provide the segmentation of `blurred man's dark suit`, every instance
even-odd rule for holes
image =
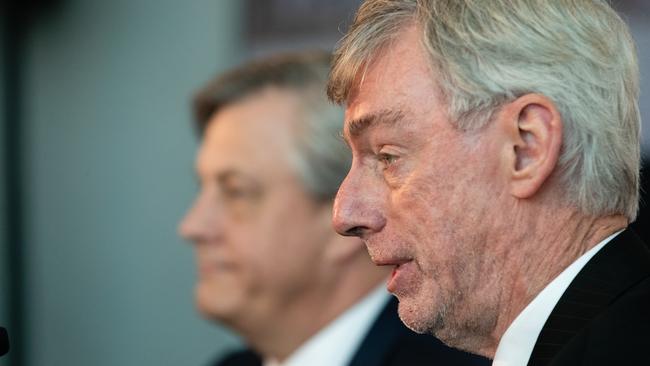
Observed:
[[[621,233],[597,253],[582,269],[562,296],[547,320],[540,334],[528,364],[529,366],[618,365],[650,365],[650,273],[650,251],[647,246],[630,228]]]
[[[490,366],[489,360],[463,352],[448,348],[435,338],[429,335],[420,335],[411,331],[402,324],[397,314],[397,300],[392,298],[375,321],[351,360],[348,366],[445,366],[449,365],[459,366],[463,365],[470,366]],[[262,360],[255,354],[247,349],[230,355],[215,364],[215,366],[262,366]]]

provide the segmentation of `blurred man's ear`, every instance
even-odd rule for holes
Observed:
[[[535,94],[527,94],[504,106],[499,113],[496,122],[503,138],[502,160],[509,184],[510,192],[513,196],[522,199],[530,198],[538,192],[542,186],[546,182],[557,165],[562,144],[563,123],[559,112],[552,101],[543,95]]]

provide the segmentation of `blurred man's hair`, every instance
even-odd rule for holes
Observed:
[[[221,109],[246,97],[268,88],[294,92],[302,101],[301,110],[303,118],[299,126],[295,126],[295,154],[290,158],[295,170],[308,192],[317,200],[328,201],[333,199],[341,182],[347,173],[350,163],[350,154],[340,138],[343,116],[341,108],[329,102],[325,91],[330,65],[330,54],[325,52],[312,51],[306,52],[287,53],[250,62],[219,76],[207,84],[194,98],[194,115],[198,130],[201,135],[210,121]]]

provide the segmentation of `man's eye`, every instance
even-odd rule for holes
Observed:
[[[378,160],[383,164],[386,166],[388,166],[392,164],[397,160],[397,156],[389,154],[383,153],[379,153],[378,156]]]

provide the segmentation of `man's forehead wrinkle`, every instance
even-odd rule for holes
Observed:
[[[380,77],[385,73],[381,72],[378,76],[376,72],[371,75],[371,70],[383,70],[388,54],[393,54],[391,46],[395,40],[393,39],[389,39],[382,42],[382,44],[375,49],[359,66],[347,92],[346,103],[348,105],[352,104],[352,101],[357,98],[362,88],[368,83],[376,83],[379,81],[376,77]]]
[[[364,61],[361,66],[354,79],[350,92],[350,97],[347,99],[353,99],[354,97],[359,91],[363,86],[367,79],[368,74],[370,69],[376,67],[377,62],[385,51],[382,46],[381,48],[377,50]]]

